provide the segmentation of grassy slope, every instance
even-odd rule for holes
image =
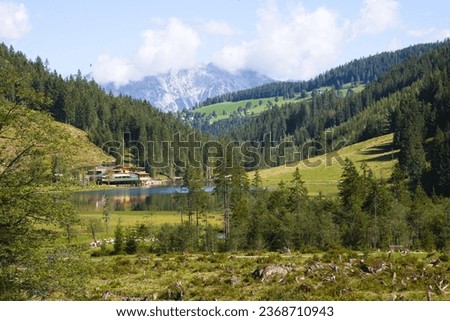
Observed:
[[[259,170],[263,181],[263,185],[271,187],[277,185],[282,180],[288,183],[292,178],[292,174],[297,166],[298,167],[311,196],[321,192],[325,194],[333,194],[337,193],[337,185],[342,173],[342,164],[337,161],[337,157],[332,158],[332,155],[322,155],[310,159],[309,163],[303,162],[267,169]],[[388,178],[396,161],[395,156],[397,151],[392,150],[392,146],[393,134],[389,134],[345,147],[337,152],[341,160],[348,158],[359,168],[364,161],[372,171],[376,177]],[[250,173],[250,178],[253,178],[254,173]],[[315,164],[316,166],[308,166],[308,164]]]
[[[87,133],[70,125],[58,122],[54,120],[49,116],[36,111],[24,109],[16,108],[13,112],[14,121],[7,122],[0,138],[0,144],[2,161],[6,163],[13,160],[17,155],[32,144],[35,150],[40,150],[44,156],[42,159],[43,165],[40,169],[50,171],[54,160],[58,161],[57,171],[70,171],[84,168],[94,166],[106,162],[114,161],[114,158],[106,154],[98,147],[89,141]],[[23,162],[22,166],[27,166],[28,162]]]
[[[63,144],[63,150],[67,155],[67,164],[70,168],[92,166],[100,164],[103,162],[110,162],[114,161],[114,158],[106,154],[98,147],[89,141],[87,133],[70,125],[54,121],[53,124],[61,134],[60,139]]]
[[[234,102],[226,102],[214,104],[198,108],[192,111],[198,113],[203,113],[206,115],[210,115],[215,111],[217,116],[211,121],[214,122],[220,120],[229,118],[233,112],[238,110],[239,107],[245,108],[247,102],[251,102],[252,106],[249,111],[249,116],[255,116],[260,114],[267,109],[267,102],[270,100],[275,105],[281,106],[286,103],[296,102],[304,100],[307,100],[311,98],[311,92],[307,92],[307,97],[303,99],[298,97],[291,99],[285,99],[281,97],[278,98],[278,102],[275,101],[276,97],[257,99],[253,99],[245,100]],[[343,96],[345,96],[350,88],[356,93],[361,92],[365,86],[360,84],[353,87],[350,83],[344,85],[341,90]],[[329,86],[327,87],[321,87],[317,90],[323,91],[332,89]],[[261,99],[262,104],[258,104]],[[225,111],[225,115],[222,113]]]
[[[282,180],[286,182],[290,181],[297,165],[310,195],[316,195],[320,192],[333,195],[337,193],[337,185],[342,173],[342,165],[337,161],[337,157],[332,158],[328,155],[323,155],[310,159],[310,163],[321,165],[316,167],[308,167],[305,162],[280,167],[260,170],[264,186],[275,187]],[[173,211],[169,212],[149,211],[111,211],[110,230],[106,233],[102,219],[102,211],[80,213],[80,223],[74,227],[77,235],[77,242],[87,242],[92,238],[88,227],[90,219],[100,222],[99,238],[113,237],[114,227],[120,222],[125,227],[140,224],[150,224],[156,226],[166,223],[172,224],[180,222],[179,212]],[[388,178],[396,161],[395,155],[397,151],[391,149],[393,135],[389,134],[345,147],[338,152],[340,159],[345,160],[347,157],[353,161],[358,168],[365,161],[376,177]],[[222,225],[221,213],[211,212],[207,214],[209,224],[217,226]],[[250,172],[248,177],[253,178],[254,173]]]
[[[249,111],[249,115],[255,116],[258,115],[267,109],[267,103],[270,99],[274,105],[277,104],[280,106],[283,104],[291,102],[298,101],[298,99],[287,99],[279,98],[278,102],[275,101],[275,97],[267,98],[261,99],[262,103],[263,104],[259,104],[260,99],[254,99],[246,100],[235,102],[226,102],[214,104],[199,108],[194,110],[194,112],[199,113],[204,113],[207,115],[211,115],[215,110],[217,117],[212,120],[214,122],[222,119],[226,119],[230,117],[234,111],[238,111],[239,107],[245,108],[247,102],[251,102],[252,106]],[[224,110],[227,114],[223,115]]]

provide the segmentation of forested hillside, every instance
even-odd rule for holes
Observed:
[[[28,60],[24,54],[0,44],[0,61],[2,65],[7,65],[14,69],[17,74],[24,75],[30,79],[29,89],[35,91],[44,97],[46,102],[43,107],[55,120],[69,124],[87,132],[89,139],[95,144],[116,157],[119,163],[121,160],[118,151],[126,133],[127,147],[132,144],[137,147],[133,151],[138,165],[145,166],[155,174],[156,170],[162,170],[165,174],[174,175],[173,163],[167,159],[171,156],[167,146],[159,143],[163,141],[172,142],[177,132],[183,141],[193,130],[178,120],[170,113],[166,114],[154,108],[147,102],[134,99],[127,96],[115,97],[111,94],[106,94],[96,82],[87,80],[79,73],[64,80],[56,71],[51,72],[41,58],[37,57],[34,61]],[[164,165],[157,169],[145,163],[147,146],[148,141],[157,143],[152,145],[154,155],[167,155]],[[202,134],[197,131],[196,139],[201,140]]]
[[[255,97],[261,97],[282,98],[271,107],[286,106],[284,118],[290,118],[292,114],[298,113],[299,107],[306,100],[313,100],[311,104],[314,113],[326,103],[330,111],[328,116],[320,115],[322,119],[315,124],[310,124],[309,133],[296,131],[296,141],[302,140],[309,135],[314,137],[321,129],[317,130],[317,127],[327,128],[338,125],[359,113],[362,104],[366,105],[381,98],[380,94],[385,96],[390,93],[374,93],[357,95],[344,104],[351,106],[351,112],[346,115],[341,114],[342,107],[334,105],[338,99],[348,98],[356,93],[353,89],[347,89],[352,86],[365,86],[379,79],[382,75],[411,58],[416,58],[429,51],[449,43],[449,40],[443,42],[417,45],[393,52],[382,53],[366,58],[358,59],[339,67],[330,70],[308,81],[300,82],[293,82],[273,83],[247,91],[239,92],[215,98],[213,102],[230,101]],[[232,132],[240,134],[239,129],[251,127],[255,127],[255,122],[268,122],[262,118],[272,118],[277,115],[268,116],[269,112],[258,120],[251,119],[255,117],[232,117],[209,124],[209,118],[194,120],[193,125],[203,131],[218,136]],[[401,83],[391,83],[391,90],[396,90],[406,85]],[[290,104],[293,98],[299,101],[288,106],[282,101],[289,97]],[[328,92],[327,96],[322,95],[326,91],[334,90],[336,92]],[[287,135],[292,135],[295,130],[290,129]],[[367,78],[367,74],[373,75],[372,79]],[[293,118],[303,118],[294,114]],[[293,94],[286,95],[287,90]],[[243,100],[242,107],[247,102]],[[416,73],[414,77],[420,77]],[[315,97],[321,94],[323,97]],[[368,127],[367,131],[372,130]]]
[[[366,86],[362,92],[349,94],[345,97],[339,96],[339,91],[333,88],[313,96],[310,100],[274,106],[257,117],[235,122],[233,128],[227,128],[228,123],[224,121],[213,123],[211,132],[218,134],[223,133],[227,140],[262,142],[266,144],[269,138],[273,147],[287,141],[292,147],[290,152],[301,154],[303,145],[310,146],[311,142],[316,142],[312,154],[329,151],[339,142],[344,140],[348,143],[352,143],[389,133],[395,132],[395,147],[400,148],[400,165],[414,182],[423,184],[429,192],[447,193],[449,183],[448,174],[450,166],[448,159],[448,140],[450,119],[448,102],[449,88],[448,84],[450,60],[450,44],[442,43],[434,49],[420,56],[415,56],[396,66]],[[284,159],[286,155],[278,155]],[[276,165],[282,165],[277,160]]]
[[[222,138],[223,143],[233,141],[259,142],[259,147],[253,144],[257,153],[268,143],[274,146],[282,142],[288,142],[290,148],[283,152],[290,153],[301,152],[304,145],[312,141],[318,143],[309,155],[319,154],[331,149],[335,142],[343,140],[352,143],[391,132],[395,132],[395,147],[400,148],[400,165],[415,184],[422,183],[428,192],[447,193],[450,178],[448,160],[449,129],[448,88],[449,46],[448,42],[414,46],[392,53],[386,53],[355,61],[327,72],[308,82],[295,83],[299,86],[294,92],[309,90],[315,86],[332,85],[331,89],[314,93],[310,99],[297,102],[290,102],[281,106],[276,104],[260,115],[241,122],[235,120],[233,127],[225,121],[219,121],[211,125],[209,131],[217,134],[227,132]],[[2,45],[0,49],[0,58],[18,73],[29,76],[31,89],[42,95],[47,101],[45,108],[56,120],[70,124],[87,132],[91,141],[111,153],[117,150],[128,132],[126,146],[132,148],[137,164],[147,167],[152,174],[160,171],[171,176],[182,174],[183,168],[177,168],[173,161],[173,145],[160,142],[172,142],[178,132],[179,142],[186,141],[192,129],[171,114],[165,114],[157,110],[145,101],[135,100],[125,96],[114,97],[104,92],[95,82],[86,80],[80,74],[64,79],[55,72],[50,72],[39,56],[34,62],[30,61],[21,53]],[[339,88],[345,82],[369,82],[361,93],[349,91],[344,98]],[[248,167],[262,167],[278,165],[287,156],[279,154],[275,163],[255,163],[254,159],[244,163]],[[157,166],[148,160],[149,146],[153,155],[164,155],[166,162]],[[181,158],[186,158],[190,152],[181,148]],[[197,131],[195,141],[202,141],[203,134]],[[270,95],[290,96],[282,92],[271,92]],[[193,149],[199,157],[200,149]],[[115,153],[116,158],[120,158],[120,153]],[[155,142],[148,146],[147,141]]]
[[[382,276],[370,285],[372,293],[401,294],[408,298],[423,298],[425,293],[444,300],[449,295],[444,292],[448,284],[448,255],[443,253],[437,259],[419,262],[415,252],[398,262],[391,251],[389,256],[376,251],[397,248],[407,251],[448,251],[450,244],[450,96],[450,43],[441,43],[419,56],[414,56],[373,79],[361,92],[341,96],[335,87],[314,94],[310,99],[276,106],[219,137],[209,139],[172,115],[159,112],[146,102],[105,94],[97,84],[78,75],[64,79],[55,72],[50,72],[42,60],[29,61],[23,54],[0,45],[0,300],[49,299],[87,300],[105,298],[106,294],[121,298],[131,292],[134,297],[155,293],[152,298],[180,299],[196,287],[208,288],[222,283],[236,290],[256,283],[249,279],[249,268],[259,272],[266,259],[262,251],[277,251],[305,253],[326,252],[323,266],[318,257],[301,259],[307,272],[268,284],[291,284],[294,292],[286,294],[288,299],[305,298],[297,292],[321,292],[307,283],[311,272],[320,274],[319,284],[330,283],[332,288],[326,298],[342,298],[343,289],[349,289],[349,280],[363,286],[361,294],[352,297],[367,297],[366,281],[377,275]],[[179,224],[156,224],[152,212],[143,214],[149,221],[133,221],[124,226],[119,221],[114,231],[108,230],[112,210],[104,193],[103,212],[95,212],[89,221],[81,221],[67,192],[67,184],[61,179],[68,171],[67,164],[84,165],[78,154],[90,155],[83,144],[77,144],[86,137],[121,162],[125,148],[134,155],[135,164],[145,165],[150,174],[182,175],[183,193],[174,194],[173,202],[177,212],[157,214],[180,218]],[[240,285],[231,281],[236,275],[232,268],[226,271],[227,277],[172,278],[187,261],[209,264],[200,272],[211,271],[211,263],[233,262],[239,255],[216,256],[217,251],[254,253],[239,270],[244,276]],[[319,177],[309,157],[331,151],[330,158],[340,160],[333,177],[337,194],[323,195],[318,188],[312,197],[302,177]],[[347,149],[346,153],[361,152],[373,162],[389,162],[389,178],[379,176],[362,157],[339,159],[340,141],[355,142],[389,133],[382,141],[364,150],[357,144]],[[371,252],[386,261],[376,268],[353,253],[350,265],[342,261],[344,249]],[[278,188],[262,186],[269,170],[258,170],[289,163],[293,169],[278,176]],[[88,247],[86,233],[97,245],[96,232],[101,226],[114,241],[97,248]],[[163,283],[160,277],[153,279],[159,287],[149,290],[148,270],[164,272],[164,278],[170,275],[170,283]],[[322,273],[329,265],[334,274],[330,281],[325,280]],[[412,283],[421,296],[406,292],[407,283]],[[214,184],[214,193],[208,193],[204,189],[206,182]],[[221,208],[210,208],[210,201],[214,196]],[[164,256],[174,252],[182,253],[177,260]],[[188,253],[208,253],[208,257],[190,257]],[[69,133],[68,124],[79,127],[75,134]],[[139,281],[139,287],[129,287],[132,278]],[[397,274],[399,287],[390,285]],[[417,267],[420,273],[410,274],[411,266]],[[212,217],[219,217],[220,224],[210,222]],[[225,297],[220,289],[213,298]],[[90,256],[103,256],[101,261]],[[181,281],[194,286],[184,287]]]
[[[296,81],[276,82],[260,86],[250,89],[222,95],[215,97],[206,99],[201,106],[204,106],[227,101],[235,101],[276,97],[292,98],[296,95],[322,87],[331,86],[338,90],[346,83],[362,83],[366,84],[378,79],[383,74],[395,66],[412,57],[417,57],[441,45],[441,43],[431,43],[429,44],[420,44],[392,52],[386,52],[363,58],[357,59],[327,71],[308,81]]]

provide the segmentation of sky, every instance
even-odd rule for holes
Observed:
[[[0,1],[0,41],[12,46],[33,60],[38,56],[50,63],[49,67],[65,77],[80,71],[85,75],[91,73],[98,83],[114,82],[117,86],[140,80],[146,76],[211,63],[232,72],[242,69],[251,69],[267,75],[277,80],[306,80],[334,67],[355,59],[386,51],[396,50],[418,43],[441,41],[450,36],[450,1],[382,0],[350,0],[346,1],[316,0],[297,1],[293,0],[158,0],[78,0],[74,1],[40,0]]]

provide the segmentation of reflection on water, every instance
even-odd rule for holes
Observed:
[[[176,198],[176,194],[181,193],[186,193],[187,189],[177,186],[156,186],[147,188],[124,188],[75,192],[73,197],[74,203],[80,212],[102,211],[105,200],[107,197],[111,205],[111,209],[116,211],[125,210],[159,210],[166,211],[177,210]],[[210,194],[210,208],[217,208],[216,196]],[[206,192],[212,192],[214,187],[205,187]]]

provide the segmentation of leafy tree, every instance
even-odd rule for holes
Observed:
[[[138,248],[138,243],[136,229],[132,228],[128,228],[125,237],[125,242],[124,251],[128,254],[134,254],[137,252]]]
[[[261,176],[259,172],[259,169],[256,169],[254,175],[254,177],[252,181],[252,187],[253,187],[257,190],[261,188],[262,184],[262,180]]]
[[[293,247],[293,243],[292,236],[293,230],[299,228],[294,223],[289,215],[290,213],[289,206],[290,208],[289,199],[289,191],[285,184],[282,180],[278,186],[278,188],[270,193],[267,204],[268,213],[264,218],[264,239],[269,249],[274,250],[279,250],[285,247]]]
[[[339,230],[333,219],[334,217],[334,213],[338,205],[333,199],[325,197],[320,193],[318,196],[310,200],[310,211],[306,212],[305,226],[308,230],[308,238],[303,240],[308,241],[304,245],[318,248],[322,250],[327,250],[332,247],[340,244]]]
[[[231,216],[230,202],[231,184],[231,168],[227,166],[227,161],[223,161],[218,163],[216,167],[215,175],[214,179],[215,185],[214,193],[220,196],[223,210],[223,228],[225,240],[229,240],[231,226],[230,222]]]
[[[289,188],[289,192],[288,201],[289,202],[291,211],[294,212],[296,217],[300,216],[302,209],[307,207],[307,196],[308,192],[305,186],[304,187],[304,182],[301,178],[300,172],[298,166],[294,172],[292,176],[291,185]]]
[[[308,228],[307,223],[311,223],[306,220],[306,219],[309,208],[309,203],[307,195],[308,191],[304,185],[304,182],[301,178],[300,172],[298,166],[294,172],[292,176],[291,185],[288,189],[288,197],[287,201],[289,210],[292,215],[292,234],[294,239],[294,243],[298,248],[303,244],[305,240],[304,236],[308,233]]]
[[[20,75],[11,63],[0,58],[0,137],[0,300],[28,299],[33,296],[44,297],[51,294],[58,281],[49,277],[44,271],[43,267],[50,269],[60,263],[60,255],[55,262],[45,262],[45,248],[52,250],[52,241],[57,235],[53,226],[64,226],[67,233],[67,238],[69,242],[72,235],[69,227],[76,221],[75,212],[65,196],[60,193],[42,193],[42,186],[49,186],[52,182],[51,156],[61,150],[53,135],[55,131],[51,118],[45,113],[36,111],[44,108],[49,101],[32,89],[30,77]],[[74,255],[67,256],[66,268],[74,269]],[[69,271],[58,269],[53,277]],[[64,280],[60,280],[60,286],[63,286]]]

